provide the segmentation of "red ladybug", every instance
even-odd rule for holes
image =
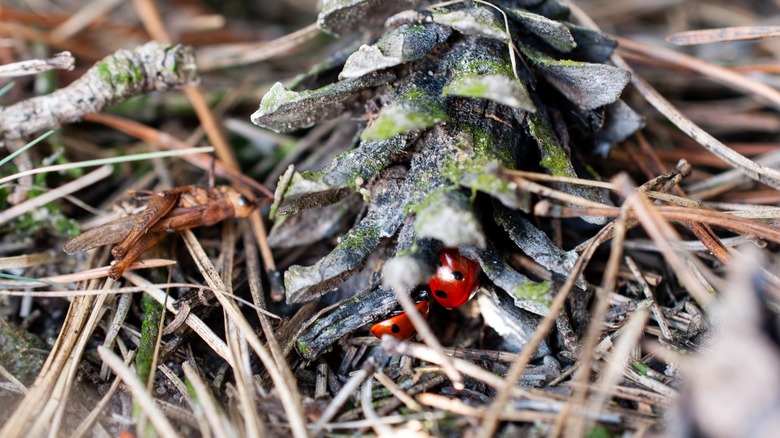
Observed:
[[[410,339],[416,332],[414,326],[406,313],[404,312],[397,315],[377,323],[370,327],[370,332],[375,336],[380,339],[385,335],[389,335],[401,340]],[[427,318],[429,310],[429,304],[427,300],[417,302],[416,307],[423,317]]]
[[[429,286],[434,298],[444,307],[450,309],[463,305],[473,296],[479,283],[479,275],[481,271],[479,264],[460,255],[457,249],[451,248],[445,248],[440,255],[440,264],[434,276],[430,278]]]

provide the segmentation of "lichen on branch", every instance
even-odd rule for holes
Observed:
[[[7,107],[0,107],[0,140],[8,140],[29,137],[40,131],[54,128],[62,124],[79,121],[87,114],[99,112],[113,105],[139,95],[153,91],[165,91],[196,83],[198,79],[193,51],[190,46],[165,44],[153,41],[131,50],[120,50],[98,62],[81,77],[69,85],[50,94],[29,99]]]

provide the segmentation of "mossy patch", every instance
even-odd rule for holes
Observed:
[[[39,351],[43,351],[47,348],[40,340],[27,332],[12,324],[4,318],[0,318],[0,362],[11,374],[15,376],[24,384],[30,385],[34,380],[45,361],[45,355],[41,355]]]
[[[576,176],[569,157],[561,146],[548,121],[542,115],[532,115],[526,118],[526,125],[531,136],[536,139],[541,155],[540,165],[549,171],[551,175],[558,176]]]
[[[503,179],[498,172],[501,167],[511,167],[514,160],[513,152],[507,147],[499,145],[489,133],[477,128],[465,127],[457,145],[458,153],[446,158],[442,167],[442,175],[454,184],[462,186],[491,195],[508,207],[520,209],[527,212],[530,208],[529,201],[526,195],[518,194],[516,185],[512,182]]]
[[[303,357],[309,357],[309,350],[307,342],[299,341],[295,344],[297,349]]]
[[[363,186],[383,170],[389,163],[392,155],[404,151],[411,143],[412,137],[399,136],[388,140],[362,142],[358,147],[339,154],[328,166],[317,172],[302,171],[283,175],[278,185],[274,203],[271,208],[273,216],[290,215],[303,209],[317,207],[336,202],[354,190],[360,191],[366,199],[371,198]]]
[[[359,252],[363,251],[367,248],[374,248],[380,237],[380,229],[373,227],[355,227],[343,237],[336,248],[351,252]]]
[[[487,75],[491,74],[509,76],[513,75],[512,67],[506,60],[495,58],[479,58],[475,59],[471,58],[462,62],[457,66],[456,73],[456,77],[468,77],[482,75]]]
[[[96,65],[97,71],[102,80],[111,84],[112,80],[112,74],[109,67],[108,63],[100,61]]]
[[[550,293],[552,286],[551,282],[547,281],[544,281],[537,283],[529,281],[514,288],[509,292],[515,297],[519,299],[529,300],[549,307],[552,301]]]
[[[42,231],[58,236],[72,238],[80,234],[80,227],[78,222],[65,216],[60,210],[57,205],[52,203],[28,213],[19,216],[11,223],[14,230],[19,237],[24,236],[32,236]]]
[[[153,298],[147,294],[142,294],[142,305],[144,312],[144,318],[142,322],[141,335],[135,360],[135,363],[139,380],[144,383],[148,382],[154,357],[155,348],[162,311],[162,306]]]
[[[97,65],[98,76],[112,88],[114,97],[124,97],[128,92],[127,90],[137,86],[144,78],[143,72],[130,60],[122,58],[109,58],[108,60],[99,62]]]
[[[431,205],[438,203],[442,198],[446,196],[446,193],[455,189],[454,187],[450,186],[444,186],[446,187],[441,187],[428,194],[421,202],[414,204],[410,204],[405,207],[404,212],[406,214],[416,214],[431,207]]]
[[[425,129],[448,120],[448,116],[444,105],[439,101],[426,94],[423,90],[412,88],[405,93],[399,100],[383,108],[374,122],[363,131],[360,139],[367,141],[387,140],[400,134],[415,130]]]
[[[497,160],[503,167],[514,168],[514,158],[512,150],[506,146],[500,145],[490,133],[477,127],[472,127],[464,128],[464,132],[472,134],[472,145],[474,153],[478,160],[483,163],[493,160]]]
[[[488,84],[483,81],[475,80],[469,80],[472,78],[464,78],[463,80],[450,82],[444,89],[444,95],[455,95],[467,97],[486,97],[489,90]]]
[[[643,375],[647,375],[649,368],[647,365],[640,362],[632,362],[632,367],[638,372]]]
[[[284,103],[295,99],[300,93],[287,90],[281,82],[276,82],[271,88],[263,97],[259,106],[265,112],[271,112],[276,110]],[[322,88],[329,87],[327,86]]]
[[[545,142],[542,159],[540,163],[543,167],[549,170],[552,175],[561,176],[567,175],[571,165],[569,161],[569,158],[563,150],[563,149],[554,144],[546,143]]]
[[[444,87],[443,94],[447,95],[488,99],[512,107],[534,110],[533,105],[523,84],[515,77],[510,63],[502,57],[474,57],[473,53],[467,52],[463,54],[466,58],[454,56],[445,62],[454,74]]]

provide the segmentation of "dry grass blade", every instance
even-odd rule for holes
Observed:
[[[117,157],[63,164],[41,167],[22,172],[17,173],[0,179],[0,185],[30,175],[34,175],[43,173],[58,172],[73,169],[134,161],[148,160],[154,158],[160,158],[212,152],[214,148],[208,147],[190,148],[172,151],[168,151],[156,152]]]
[[[227,318],[226,323],[226,337],[233,356],[237,359],[234,363],[239,367],[233,370],[240,403],[238,407],[243,416],[245,433],[251,438],[257,438],[264,435],[264,428],[256,414],[257,410],[254,395],[253,374],[250,363],[250,354],[248,345],[233,321]],[[227,221],[223,226],[221,253],[221,264],[220,268],[222,280],[228,290],[233,290],[232,282],[235,250],[237,237],[235,222]],[[262,313],[258,309],[258,315]]]
[[[151,421],[155,428],[156,433],[163,437],[172,438],[179,436],[171,424],[155,403],[153,399],[146,391],[144,382],[140,382],[132,370],[125,365],[122,359],[106,348],[99,346],[97,351],[100,357],[117,375],[128,387],[133,396],[146,416]]]
[[[644,97],[652,105],[683,132],[707,149],[734,167],[739,169],[753,179],[775,188],[780,188],[780,171],[763,166],[743,156],[719,141],[692,122],[687,118],[645,81],[639,77],[619,55],[613,54],[611,60],[619,67],[632,72],[631,82]],[[684,57],[686,65],[700,66],[702,72],[714,74],[718,78],[728,83],[756,93],[761,97],[769,100],[780,107],[780,92],[761,83],[751,80],[743,75],[720,68],[689,57]],[[593,29],[598,29],[597,25],[580,9],[570,3],[573,13],[580,22]],[[674,60],[680,59],[676,53],[670,54],[664,53]],[[632,42],[623,40],[622,45],[632,46]]]
[[[111,175],[113,167],[109,165],[105,165],[73,181],[51,190],[46,193],[19,204],[0,212],[0,225],[4,224],[16,218],[21,215],[68,195],[93,185]]]
[[[128,294],[120,295],[117,303],[115,312],[113,312],[113,316],[102,345],[111,350],[130,310],[132,303],[132,296]],[[108,380],[108,369],[106,365],[101,368],[101,378]]]
[[[537,195],[579,206],[597,208],[612,207],[605,204],[592,201],[532,182],[534,180],[555,183],[563,183],[608,189],[616,192],[620,189],[613,183],[587,180],[578,178],[564,177],[522,171],[506,170],[502,169],[502,173],[509,175],[520,190],[526,190]],[[656,186],[660,183],[666,187],[675,185],[687,172],[678,168],[677,172],[661,176],[645,183],[640,189],[649,198],[668,202],[683,206],[694,208],[702,208],[701,202],[659,191],[649,189]],[[677,165],[683,169],[687,169],[689,165],[683,160]],[[670,176],[677,179],[673,181],[668,180]]]
[[[649,285],[645,279],[636,263],[631,257],[626,256],[625,259],[626,264],[634,275],[642,290],[646,298],[652,301],[652,311],[655,318],[664,337],[669,340],[673,339],[673,336],[665,317],[657,301],[653,295]]]
[[[423,345],[399,341],[391,337],[383,337],[381,345],[384,350],[391,354],[407,355],[421,360],[427,362],[442,365],[441,357],[431,348]],[[459,372],[467,376],[482,382],[494,388],[499,389],[505,387],[505,380],[499,376],[466,360],[455,358],[450,358],[453,365]],[[524,397],[534,399],[538,399],[543,397],[536,396],[520,387],[509,388],[513,397]]]
[[[29,60],[10,64],[0,65],[0,77],[18,77],[37,74],[43,72],[57,69],[70,70],[74,69],[75,60],[69,51],[56,54],[51,58],[43,60]]]
[[[228,316],[233,319],[252,348],[259,356],[279,392],[285,410],[294,436],[299,438],[308,436],[304,422],[303,411],[295,383],[286,381],[274,362],[273,358],[262,344],[240,311],[233,302],[226,299],[223,294],[225,288],[216,270],[191,230],[184,230],[183,235],[187,247],[209,286],[213,288],[216,296]],[[232,363],[232,357],[227,361]]]
[[[45,33],[32,27],[23,25],[18,22],[6,22],[4,21],[0,23],[0,30],[3,34],[10,35],[14,35],[14,37],[32,41],[44,42],[58,48],[65,48],[64,45],[59,43]],[[90,46],[86,46],[82,45],[69,46],[68,49],[75,54],[90,59],[100,59],[104,52],[96,49]]]
[[[228,322],[227,333],[228,343],[234,357],[239,358],[237,362],[241,369],[234,370],[236,386],[240,402],[238,407],[243,417],[243,424],[246,435],[251,438],[257,438],[265,435],[264,428],[262,421],[256,414],[257,410],[254,395],[254,388],[248,347],[245,341],[240,335],[234,324]]]
[[[6,270],[24,268],[55,262],[59,256],[48,252],[36,253],[20,255],[21,256],[4,257],[0,258],[0,269]]]
[[[13,296],[25,296],[50,298],[55,297],[66,298],[83,296],[131,294],[140,292],[144,292],[148,289],[144,287],[122,287],[117,288],[94,290],[60,290],[34,291],[14,291],[6,290],[0,291],[0,295]],[[180,287],[202,289],[207,289],[204,287],[196,284],[182,283],[166,283],[154,285],[161,289],[165,288]],[[23,287],[30,287],[26,285],[20,285]]]
[[[482,418],[484,415],[484,410],[475,408],[455,399],[431,393],[423,393],[418,396],[418,400],[424,405],[440,409],[459,415],[467,416],[475,418]]]
[[[242,225],[243,231],[243,239],[247,260],[247,265],[249,286],[253,301],[257,309],[266,309],[265,299],[262,288],[262,282],[260,272],[260,265],[254,239],[252,239],[252,235],[251,228],[245,223]],[[293,382],[295,378],[286,360],[285,355],[282,350],[277,339],[276,334],[268,319],[265,312],[258,311],[258,317],[267,340],[267,344],[273,356],[277,366],[287,381]]]
[[[404,423],[414,421],[436,421],[445,418],[446,414],[443,412],[434,412],[430,413],[405,415],[396,415],[383,417],[379,420],[384,424],[388,424],[388,425]],[[364,420],[359,420],[355,421],[349,421],[328,423],[326,427],[330,430],[345,430],[364,429],[370,426],[368,421]]]
[[[606,239],[606,232],[602,229],[578,258],[576,263],[566,281],[558,291],[550,306],[549,312],[538,325],[532,337],[528,340],[518,358],[512,365],[505,379],[505,383],[499,386],[499,391],[482,422],[482,432],[487,436],[493,436],[497,427],[501,411],[511,395],[511,388],[514,388],[539,345],[552,328],[555,322],[579,276],[595,252],[596,248]]]
[[[173,42],[165,27],[154,2],[146,0],[134,0],[134,6],[138,15],[142,22],[145,29],[153,39],[169,44]]]
[[[272,274],[276,271],[276,266],[272,252],[268,242],[267,233],[265,225],[262,217],[257,210],[250,215],[248,219],[251,225],[257,244],[260,249],[261,256],[267,273]],[[284,298],[284,290],[277,290],[275,282],[271,279],[271,298],[275,301],[282,301]]]
[[[216,69],[240,66],[275,58],[284,55],[288,55],[302,44],[319,35],[321,31],[314,23],[301,29],[272,41],[257,43],[239,43],[209,46],[199,49],[196,56],[199,69],[204,72]]]
[[[773,242],[780,243],[780,233],[775,228],[749,220],[743,219],[727,213],[709,210],[662,206],[654,208],[658,215],[668,220],[684,222],[698,222],[722,228],[741,234],[759,237]],[[548,202],[542,201],[535,206],[535,214],[544,217],[573,218],[588,215],[594,215],[612,217],[619,215],[619,210],[615,208],[578,208],[555,206]],[[637,212],[631,212],[630,217],[634,218]]]
[[[646,309],[640,309],[632,315],[624,327],[611,355],[607,359],[608,364],[602,375],[601,381],[596,384],[595,390],[587,407],[587,411],[591,413],[591,416],[597,416],[622,376],[632,352],[636,347],[641,337],[649,315]]]
[[[372,406],[373,402],[372,399],[373,377],[370,373],[366,378],[362,385],[360,399],[361,403],[361,407],[366,418],[370,423],[370,425],[378,437],[389,437],[393,436],[393,430],[389,427],[381,422],[379,417]]]
[[[596,293],[596,300],[592,307],[589,317],[590,321],[579,354],[578,371],[572,380],[576,387],[570,406],[574,408],[574,416],[569,420],[573,436],[583,436],[586,425],[586,420],[584,407],[587,396],[587,384],[590,380],[592,364],[595,359],[596,348],[604,326],[604,322],[610,303],[606,295],[613,292],[616,288],[618,271],[623,252],[623,247],[626,231],[626,219],[630,204],[626,201],[621,208],[621,214],[615,222],[614,232],[609,259],[602,280],[602,286]]]
[[[96,297],[92,305],[88,320],[78,335],[78,341],[70,353],[69,362],[59,375],[61,383],[58,388],[53,391],[47,403],[47,407],[52,406],[55,410],[49,425],[46,416],[42,415],[37,419],[32,429],[34,431],[36,427],[40,430],[47,427],[55,434],[60,430],[62,420],[68,405],[68,400],[76,381],[76,376],[80,366],[80,359],[86,350],[88,342],[99,323],[106,309],[104,307],[109,294],[105,293]],[[107,279],[103,286],[103,291],[110,290],[114,283]]]
[[[666,41],[676,45],[694,45],[721,42],[741,41],[780,37],[780,26],[743,26],[741,27],[731,27],[712,29],[707,29],[679,32],[666,37]]]
[[[211,430],[207,431],[200,431],[205,435],[226,436],[235,436],[236,431],[231,428],[224,415],[214,400],[208,385],[204,381],[196,369],[187,362],[183,362],[182,368],[187,379],[195,392],[195,396],[193,402],[198,404],[202,410]]]
[[[484,408],[476,408],[458,400],[443,396],[431,393],[424,393],[419,396],[419,401],[427,406],[450,412],[457,415],[472,417],[477,419],[481,419],[485,417],[488,411]],[[541,421],[546,422],[551,422],[555,420],[555,414],[553,413],[530,410],[505,409],[499,415],[499,419],[502,421],[522,423],[532,423]],[[614,415],[610,418],[604,418],[614,422]]]
[[[769,329],[779,324],[780,277],[754,259],[741,266],[738,259],[752,248],[774,261],[780,244],[780,183],[778,62],[780,26],[757,26],[780,18],[780,1],[731,4],[717,0],[644,2],[633,0],[605,9],[601,1],[508,0],[425,2],[268,0],[243,7],[239,17],[229,4],[191,2],[175,7],[151,0],[90,0],[83,5],[18,2],[0,8],[0,30],[12,45],[0,51],[0,74],[68,66],[43,54],[67,50],[81,60],[73,71],[55,70],[0,86],[6,129],[0,133],[7,149],[0,161],[0,363],[0,401],[14,408],[0,414],[0,437],[117,435],[291,437],[351,435],[581,436],[683,434],[668,420],[676,409],[687,431],[716,431],[742,411],[752,432],[778,421],[771,397],[780,381],[768,365],[780,361],[780,347]],[[201,203],[204,180],[235,195]],[[23,118],[30,107],[57,116],[49,122]],[[162,238],[188,220],[203,224],[174,238]],[[67,125],[26,145],[21,138],[61,124]],[[126,52],[142,75],[113,64]],[[145,62],[147,55],[176,52],[178,60]],[[124,261],[106,282],[108,256]],[[379,328],[406,334],[411,338],[374,337]],[[118,244],[122,245],[68,257],[75,249]],[[146,79],[156,83],[182,92],[152,92]],[[151,256],[118,274],[143,249]],[[733,288],[742,305],[755,301],[751,311],[727,300]],[[720,318],[718,301],[739,314]],[[86,237],[62,244],[80,225]],[[674,44],[707,46],[665,49],[664,35]],[[445,260],[455,252],[465,261],[461,268]],[[599,33],[581,8],[612,34]],[[744,275],[740,283],[729,281],[734,266]],[[83,84],[112,91],[102,98]],[[446,305],[450,298],[467,298],[462,305]],[[181,81],[153,80],[171,73]],[[128,79],[138,92],[124,93]]]
[[[203,415],[199,415],[200,413],[199,405],[195,403],[185,383],[180,379],[178,375],[165,365],[160,365],[158,368],[176,388],[179,393],[193,411],[191,415],[193,419],[197,424],[199,431],[208,432],[210,429],[207,421]],[[208,437],[211,435],[204,433],[203,437]]]
[[[331,401],[311,429],[311,436],[319,436],[321,432],[325,429],[327,424],[338,412],[354,393],[369,376],[369,371],[362,369],[353,374]]]
[[[16,281],[8,280],[0,282],[0,286],[11,287],[36,288],[50,286],[65,286],[66,284],[107,277],[110,265],[97,268],[89,269],[71,274],[66,274],[54,276],[38,278],[27,278],[21,277]],[[175,261],[163,259],[146,259],[141,261],[133,263],[128,269],[128,271],[142,269],[169,266],[175,264]],[[32,296],[41,296],[63,294],[57,296],[68,297],[93,294],[88,291],[59,291],[55,290],[40,293],[30,292]],[[116,293],[136,292],[140,290],[128,290],[124,289]]]
[[[375,378],[397,398],[405,404],[411,411],[416,412],[422,411],[422,407],[414,399],[409,396],[391,379],[387,375],[380,371],[379,371],[374,374]]]
[[[35,418],[41,420],[43,416],[40,408],[50,396],[68,361],[86,322],[93,303],[93,297],[76,297],[70,305],[67,316],[56,342],[30,391],[16,408],[13,414],[0,431],[0,435],[8,438],[28,436],[29,424]]]
[[[28,388],[3,366],[0,366],[0,375],[4,378],[16,388],[20,393],[25,395],[29,392]]]
[[[640,309],[632,314],[627,324],[621,329],[619,338],[614,347],[606,368],[603,372],[602,378],[595,386],[591,386],[589,382],[575,382],[575,388],[586,396],[591,392],[590,401],[587,406],[583,403],[579,403],[572,406],[573,414],[566,423],[566,436],[582,436],[589,425],[587,424],[598,417],[606,399],[612,394],[632,351],[634,351],[647,321],[648,312],[644,309]],[[562,419],[566,419],[565,415]]]
[[[203,320],[192,314],[188,314],[184,322],[207,343],[214,352],[230,363],[231,356],[228,348],[225,342],[217,335],[213,331]],[[142,288],[159,303],[165,305],[167,311],[174,315],[178,315],[179,310],[174,307],[166,292],[144,278],[134,273],[126,272],[123,277]]]
[[[238,171],[240,167],[232,149],[225,138],[212,112],[208,102],[202,90],[198,87],[186,87],[184,92],[198,115],[202,126],[209,140],[214,146],[217,157],[228,166],[231,170]]]
[[[94,0],[73,15],[50,32],[49,37],[55,41],[63,41],[73,36],[87,27],[95,21],[106,15],[113,9],[122,3],[122,0]]]
[[[700,60],[694,57],[670,50],[652,46],[627,39],[619,38],[620,47],[627,51],[637,52],[650,57],[677,65],[704,75],[711,79],[722,83],[736,90],[740,90],[768,103],[776,108],[780,108],[780,91],[764,83],[749,77],[741,73]],[[620,59],[619,55],[614,55],[618,65]],[[655,107],[662,112],[661,108]]]
[[[117,375],[104,395],[85,419],[81,423],[77,429],[73,432],[72,437],[75,438],[79,438],[85,435],[102,414],[103,411],[108,405],[118,389],[122,379]],[[130,364],[134,357],[134,353],[130,353],[124,362],[126,366]]]
[[[751,178],[775,188],[780,188],[780,172],[757,163],[736,152],[693,123],[681,113],[646,82],[637,76],[632,76],[632,82],[648,101],[682,131],[710,151],[734,167],[739,169]],[[630,68],[623,62],[620,66],[624,68]]]
[[[735,189],[745,183],[747,179],[746,175],[737,169],[732,169],[688,186],[687,191],[689,195],[701,200],[704,200]],[[757,163],[771,167],[777,167],[780,163],[780,151],[766,153],[755,160]]]
[[[229,169],[234,170],[240,169],[232,149],[224,137],[210,108],[202,89],[197,84],[184,88],[184,92],[196,113],[207,136],[215,148],[217,157],[226,164]],[[145,27],[153,38],[169,44],[173,42],[167,31],[154,2],[146,0],[135,0],[134,4]]]
[[[632,207],[642,225],[651,238],[659,245],[665,258],[691,294],[698,302],[704,305],[709,304],[712,299],[712,295],[695,275],[685,262],[673,244],[681,240],[674,229],[662,218],[651,204],[639,193],[631,189],[629,180],[625,178],[617,180],[623,187],[624,196],[628,195],[626,200]],[[695,259],[687,258],[687,260],[693,261]]]
[[[213,147],[203,148],[191,148],[184,142],[168,134],[163,133],[138,122],[112,115],[104,114],[90,114],[85,116],[84,120],[102,124],[113,128],[144,141],[149,142],[161,148],[169,149],[170,156],[181,156],[189,162],[205,171],[211,170],[212,166],[216,174],[238,184],[242,184],[268,196],[274,196],[271,192],[261,184],[235,170],[220,157],[216,161],[208,154],[215,151]]]
[[[401,307],[409,318],[416,330],[424,341],[440,358],[439,362],[455,388],[459,390],[464,388],[462,378],[457,370],[452,364],[450,358],[446,356],[440,342],[418,310],[407,291],[398,287],[393,287],[393,291]]]

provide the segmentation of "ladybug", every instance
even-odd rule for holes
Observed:
[[[375,336],[380,339],[385,335],[389,335],[397,339],[402,340],[411,338],[416,332],[415,328],[407,314],[404,312],[397,315],[377,323],[370,327],[370,332]],[[429,307],[428,301],[423,301],[416,304],[417,310],[421,313],[424,318],[427,318]]]
[[[403,340],[411,338],[416,332],[415,328],[407,314],[404,311],[385,320],[379,322],[370,327],[370,332],[380,340],[382,336],[389,335],[398,339]],[[415,306],[417,310],[423,317],[427,319],[429,311],[428,293],[427,288],[422,287],[417,290],[415,294],[415,298],[416,302]]]
[[[434,276],[430,278],[429,286],[434,298],[444,307],[450,309],[463,305],[473,296],[479,283],[479,277],[481,270],[479,264],[460,255],[459,250],[452,248],[445,248],[440,255],[439,266]]]

